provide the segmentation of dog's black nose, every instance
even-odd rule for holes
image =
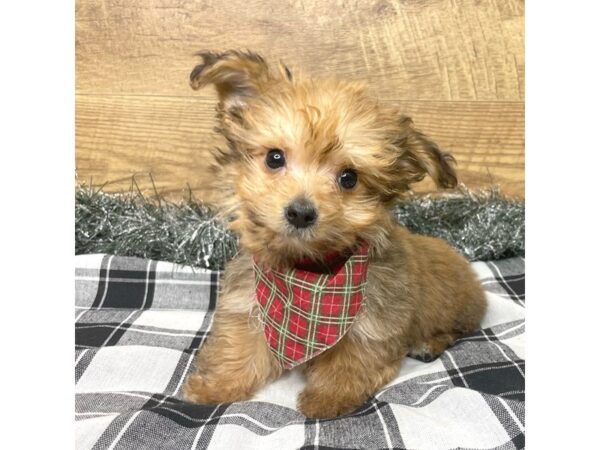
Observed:
[[[300,229],[309,227],[315,223],[318,216],[317,212],[312,202],[304,198],[293,200],[285,209],[285,216],[288,222],[295,227]]]

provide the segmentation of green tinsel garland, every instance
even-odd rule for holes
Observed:
[[[154,259],[213,269],[221,269],[237,252],[238,240],[215,216],[212,209],[191,199],[178,205],[160,198],[156,201],[146,198],[139,193],[109,194],[87,187],[79,187],[76,192],[76,254],[105,253]],[[445,196],[410,197],[394,211],[399,222],[415,233],[436,236],[444,239],[471,260],[491,260],[524,255],[525,203],[506,198],[494,189],[476,192],[462,189],[457,193]]]

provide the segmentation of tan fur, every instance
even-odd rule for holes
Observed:
[[[277,378],[282,372],[267,345],[259,322],[253,295],[253,286],[254,280],[250,258],[241,256],[229,263],[224,276],[224,288],[219,298],[219,307],[216,311],[210,337],[202,348],[196,363],[197,371],[187,379],[184,388],[185,397],[190,401],[198,403],[221,403],[245,400],[251,397],[254,392],[268,381]]]
[[[370,98],[362,83],[315,79],[291,74],[284,65],[272,70],[262,57],[252,53],[230,52],[222,54],[202,53],[204,63],[195,68],[190,78],[193,89],[214,83],[219,94],[218,129],[227,139],[230,147],[216,151],[216,188],[225,193],[222,213],[240,237],[241,254],[227,266],[210,338],[199,353],[196,372],[186,380],[185,395],[189,401],[214,403],[247,399],[263,384],[283,373],[266,344],[257,317],[251,255],[267,265],[286,269],[302,258],[321,259],[326,252],[346,250],[362,239],[370,243],[368,284],[364,304],[352,328],[337,345],[303,365],[308,383],[297,404],[308,417],[332,417],[352,411],[395,376],[406,353],[438,355],[462,333],[477,330],[485,309],[484,293],[466,261],[440,239],[413,235],[395,222],[388,211],[414,183],[429,174],[442,188],[456,186],[453,158],[414,128],[410,119]],[[282,211],[298,195],[311,199],[318,211],[318,223],[306,229],[291,229]],[[273,171],[264,164],[266,153],[275,147],[285,153],[286,166]],[[351,168],[358,174],[358,184],[351,190],[343,190],[336,181],[340,171]]]

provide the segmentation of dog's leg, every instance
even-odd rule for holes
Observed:
[[[360,406],[398,373],[402,357],[407,352],[399,350],[397,344],[390,346],[389,350],[380,342],[376,345],[353,342],[347,336],[332,348],[308,363],[305,370],[307,381],[307,386],[298,398],[298,408],[309,418],[324,418],[333,417],[351,412]]]
[[[188,377],[183,389],[185,400],[196,403],[224,403],[249,399],[253,393],[271,379],[278,377],[281,373],[281,369],[272,355],[265,340],[262,329],[254,323],[248,314],[232,314],[228,312],[221,314],[217,311],[213,330],[206,343],[200,350],[196,363],[196,371]]]
[[[418,357],[426,362],[430,362],[437,358],[440,355],[460,337],[462,333],[458,332],[451,332],[447,333],[442,333],[435,335],[428,340],[419,344],[412,348],[409,354],[414,357]]]

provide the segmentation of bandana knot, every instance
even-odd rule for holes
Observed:
[[[284,271],[263,267],[254,259],[255,283],[256,297],[266,340],[272,352],[285,369],[290,369],[316,356],[335,345],[347,333],[362,305],[367,278],[368,260],[368,244],[362,242],[345,262],[334,267],[331,273],[321,273],[299,268],[295,268]]]

